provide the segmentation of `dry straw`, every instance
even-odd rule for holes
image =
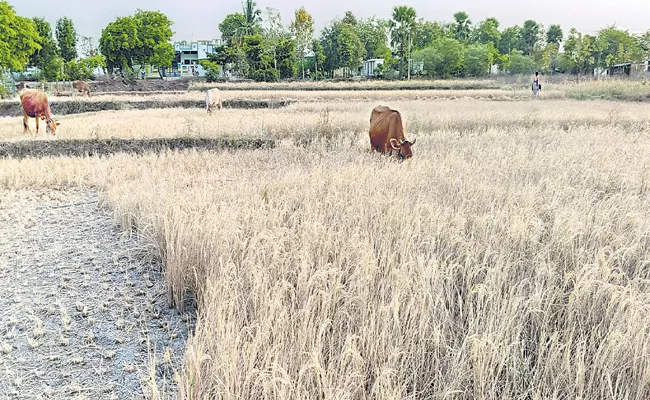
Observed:
[[[572,101],[501,103],[464,99],[456,101],[391,101],[404,114],[409,137],[418,137],[413,160],[401,164],[368,153],[367,122],[373,101],[350,104],[300,104],[284,110],[226,111],[212,118],[187,110],[121,112],[71,118],[62,134],[83,138],[91,127],[99,137],[115,134],[130,137],[177,135],[182,132],[215,136],[238,131],[242,136],[262,133],[280,141],[274,150],[169,153],[134,157],[123,155],[99,159],[0,160],[0,182],[4,187],[77,185],[99,187],[124,229],[136,229],[151,239],[165,263],[170,297],[180,309],[191,292],[199,303],[199,318],[194,336],[189,340],[180,389],[182,398],[296,398],[440,398],[485,399],[524,398],[643,399],[650,396],[650,337],[648,179],[650,122],[642,105]],[[0,124],[0,136],[15,139],[4,121]]]

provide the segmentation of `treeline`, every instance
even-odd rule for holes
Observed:
[[[34,78],[48,81],[67,80],[85,80],[93,78],[98,68],[107,72],[119,71],[132,74],[134,64],[147,65],[170,66],[174,57],[174,51],[171,42],[172,34],[172,22],[161,12],[138,10],[133,16],[119,17],[105,27],[99,40],[99,46],[95,45],[93,38],[77,35],[73,21],[66,17],[57,20],[55,28],[42,18],[25,18],[17,15],[7,1],[0,1],[0,45],[0,71],[22,71],[27,67],[38,67],[39,73]]]
[[[349,11],[331,22],[317,35],[314,29],[314,17],[303,7],[297,9],[291,21],[286,25],[275,8],[258,9],[254,0],[244,0],[241,12],[227,15],[218,25],[223,43],[209,59],[200,61],[208,73],[208,80],[217,79],[222,72],[261,81],[273,81],[292,78],[318,79],[356,73],[366,59],[379,59],[373,74],[385,78],[405,78],[409,76],[422,76],[436,78],[463,77],[481,77],[495,72],[519,74],[539,71],[546,74],[555,73],[587,74],[625,62],[640,62],[650,57],[650,30],[642,35],[633,35],[614,26],[603,28],[595,35],[583,34],[572,28],[567,35],[559,25],[545,26],[531,19],[520,25],[503,28],[495,17],[474,23],[466,12],[458,11],[450,22],[430,21],[418,17],[415,9],[407,6],[394,6],[391,19],[358,18]],[[39,67],[42,80],[89,79],[98,67],[111,73],[118,70],[123,74],[134,74],[134,65],[157,65],[162,76],[174,59],[174,51],[171,42],[173,22],[162,12],[137,10],[135,15],[117,18],[103,29],[97,48],[91,38],[76,35],[73,21],[65,17],[58,20],[54,29],[42,18],[27,19],[17,15],[7,1],[0,1],[0,70],[21,71],[27,66]]]
[[[603,28],[595,35],[583,34],[572,28],[567,35],[559,25],[553,24],[546,27],[534,20],[528,20],[519,25],[503,28],[495,17],[474,23],[466,12],[458,11],[450,22],[429,21],[417,17],[416,9],[406,6],[395,6],[392,11],[392,19],[384,20],[373,17],[359,19],[350,11],[329,23],[318,36],[314,32],[312,16],[302,7],[295,11],[294,19],[286,27],[282,22],[278,11],[268,7],[263,14],[252,0],[245,0],[242,12],[228,15],[219,25],[222,36],[223,44],[205,65],[216,73],[218,65],[224,67],[227,72],[254,79],[269,81],[297,76],[304,77],[306,69],[313,78],[351,75],[368,59],[381,59],[384,63],[373,70],[373,75],[398,79],[416,75],[434,78],[467,77],[479,77],[498,72],[525,74],[537,71],[547,74],[556,73],[585,74],[625,62],[641,62],[650,58],[650,30],[642,35],[633,35],[614,26]]]
[[[66,17],[58,19],[54,28],[42,18],[29,19],[16,15],[12,7],[5,1],[0,1],[0,18],[3,22],[0,26],[0,70],[22,71],[26,66],[38,67],[41,71],[39,77],[51,81],[65,79],[88,79],[92,77],[95,69],[104,65],[103,57],[94,46],[91,37],[77,36],[73,21]],[[78,46],[82,50],[79,55]]]

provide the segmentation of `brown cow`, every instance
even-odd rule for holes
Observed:
[[[36,132],[38,135],[39,127],[39,119],[42,119],[46,121],[46,133],[55,133],[57,127],[61,124],[55,121],[52,115],[47,97],[45,93],[39,90],[33,89],[27,89],[20,96],[24,117],[23,124],[25,133],[31,132],[28,125],[28,121],[30,117],[36,119]]]
[[[389,153],[392,155],[393,151],[397,151],[397,155],[400,160],[412,158],[412,147],[415,143],[415,139],[411,142],[405,139],[404,133],[405,129],[401,115],[398,111],[385,106],[377,106],[372,111],[370,119],[370,128],[369,132],[371,147],[371,151],[376,151],[384,153]]]
[[[206,95],[205,102],[206,100],[206,105],[207,113],[211,114],[218,105],[219,110],[223,109],[222,108],[222,103],[220,95],[219,90],[215,88],[216,89],[211,89],[207,90]]]
[[[73,88],[77,90],[79,92],[85,94],[89,97],[91,97],[89,86],[86,82],[79,80],[77,80],[72,83]]]

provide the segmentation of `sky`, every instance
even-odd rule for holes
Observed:
[[[415,9],[419,18],[435,21],[451,21],[455,12],[461,10],[466,11],[473,23],[489,17],[495,17],[501,22],[501,28],[517,24],[521,25],[525,19],[533,19],[547,27],[551,24],[561,24],[566,36],[572,26],[584,33],[593,33],[603,27],[614,24],[633,33],[642,33],[650,28],[650,7],[647,0],[629,0],[620,3],[602,0],[546,0],[535,3],[525,0],[468,0],[446,1],[418,0],[329,0],[325,1],[305,0],[257,0],[257,7],[263,11],[268,7],[278,8],[286,26],[291,20],[295,9],[303,5],[314,17],[316,34],[334,18],[343,16],[346,10],[352,11],[357,18],[371,17],[390,18],[392,7],[396,5],[408,5]],[[241,0],[159,0],[146,3],[129,0],[112,0],[108,1],[86,0],[7,0],[22,17],[43,17],[54,26],[56,19],[66,16],[73,20],[78,35],[93,37],[97,42],[103,28],[117,17],[134,14],[137,8],[165,13],[173,22],[174,40],[192,40],[216,38],[220,36],[218,25],[227,14],[241,11]]]

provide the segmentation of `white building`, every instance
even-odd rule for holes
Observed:
[[[369,59],[365,61],[364,60],[362,74],[365,76],[374,76],[378,75],[379,72],[377,67],[384,64],[384,59]]]
[[[214,54],[216,47],[222,44],[221,39],[213,39],[211,40],[200,40],[192,42],[180,41],[173,44],[175,53],[175,57],[172,63],[172,67],[171,76],[205,76],[205,71],[198,61],[208,58],[208,54]]]

